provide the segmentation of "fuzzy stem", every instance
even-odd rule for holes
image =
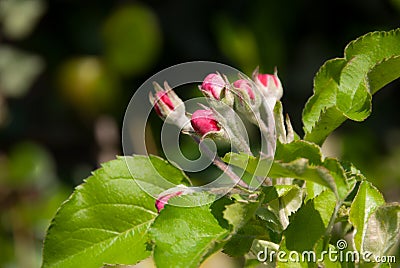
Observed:
[[[204,145],[197,136],[192,136],[192,137],[201,147],[204,153],[212,160],[214,165],[224,172],[236,185],[236,182],[239,186],[243,187],[248,188],[248,186],[245,182],[241,180],[241,178],[234,173],[229,166],[224,163],[216,154],[215,158],[214,156],[207,146]]]

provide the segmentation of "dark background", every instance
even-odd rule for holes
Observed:
[[[284,111],[289,114],[296,131],[302,136],[301,113],[305,103],[312,93],[312,80],[319,67],[328,59],[342,57],[345,44],[370,31],[396,29],[400,24],[400,0],[310,1],[141,1],[0,1],[0,267],[38,267],[40,261],[41,243],[47,227],[58,206],[85,177],[102,162],[121,154],[120,131],[125,109],[135,90],[149,77],[167,67],[183,62],[201,60],[214,61],[230,65],[250,75],[256,66],[260,66],[262,72],[270,74],[277,65],[284,88]],[[398,110],[400,97],[400,82],[396,81],[374,96],[372,116],[363,123],[347,122],[328,139],[327,153],[354,162],[383,193],[388,201],[400,201],[400,122]],[[161,120],[152,114],[153,140],[156,147]]]

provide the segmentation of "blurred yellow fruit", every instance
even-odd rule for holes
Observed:
[[[96,57],[87,56],[73,59],[67,61],[61,66],[59,74],[59,83],[62,94],[78,111],[91,115],[110,110],[115,105],[120,95],[120,90],[118,80],[106,67],[102,61]]]

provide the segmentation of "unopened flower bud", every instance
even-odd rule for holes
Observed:
[[[172,188],[169,189],[159,194],[159,195],[156,200],[155,205],[156,208],[158,212],[160,212],[168,202],[171,198],[182,195],[191,194],[197,191],[192,187],[188,187],[184,185],[177,185],[176,187]]]
[[[157,114],[161,117],[166,117],[170,112],[174,110],[174,106],[171,101],[166,92],[158,91],[160,92],[156,92],[155,97],[155,99],[157,99],[154,104],[154,108]],[[162,108],[159,107],[161,106]]]
[[[255,94],[249,81],[248,81],[244,79],[239,79],[233,83],[234,88],[235,88],[241,91],[240,92],[239,98],[248,100],[253,101],[255,100]]]
[[[274,74],[260,74],[257,67],[253,74],[253,79],[260,90],[266,99],[267,102],[271,109],[273,109],[275,105],[276,101],[280,100],[283,94],[283,88],[281,83],[277,75],[277,70],[275,70]]]
[[[192,115],[191,122],[191,124],[195,132],[199,134],[199,135],[203,137],[204,136],[211,133],[216,133],[220,131],[221,129],[218,123],[213,114],[212,110],[208,109],[209,110],[199,110],[195,111]]]
[[[154,82],[153,84],[156,91],[155,95],[154,95],[150,93],[149,97],[150,101],[153,105],[156,112],[161,118],[165,119],[171,112],[175,110],[175,108],[183,104],[182,100],[178,97],[174,91],[170,88],[167,82],[164,83],[165,90],[158,83]]]
[[[173,197],[181,195],[184,192],[182,191],[178,191],[173,193],[163,195],[158,197],[155,203],[158,213],[159,212],[164,208],[165,204],[167,204],[168,200]]]
[[[259,92],[256,87],[256,86],[253,82],[243,78],[238,80],[233,83],[233,89],[236,94],[236,100],[235,104],[237,110],[248,118],[253,123],[257,124],[256,114],[258,114],[259,108],[261,104],[261,97]]]
[[[201,91],[209,97],[210,97],[214,98],[218,100],[220,99],[221,91],[226,87],[226,83],[224,79],[220,74],[216,73],[212,73],[208,75],[207,75],[204,80],[201,86],[199,87]]]
[[[158,83],[154,82],[153,84],[156,91],[154,95],[150,92],[149,97],[150,101],[154,107],[155,112],[164,120],[167,120],[168,123],[174,124],[181,128],[181,129],[188,130],[189,125],[188,123],[188,119],[185,112],[185,107],[183,102],[172,89],[166,81],[164,84],[164,90]]]

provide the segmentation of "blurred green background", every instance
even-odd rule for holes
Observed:
[[[86,176],[102,162],[121,154],[120,131],[125,109],[134,92],[147,78],[166,67],[187,61],[202,60],[216,61],[236,67],[249,75],[258,64],[263,72],[271,72],[276,65],[285,91],[283,99],[285,111],[291,118],[296,131],[301,134],[301,110],[312,91],[312,79],[319,67],[328,59],[342,56],[344,47],[350,41],[370,31],[395,29],[400,26],[400,0],[278,1],[134,1],[0,0],[0,267],[39,267],[41,260],[41,246],[45,231],[58,206]],[[400,115],[398,111],[400,96],[400,82],[396,81],[375,96],[372,116],[363,123],[346,122],[328,141],[324,147],[327,153],[354,162],[384,193],[388,201],[400,201]],[[161,121],[153,114],[150,123],[154,137],[149,137],[151,152],[161,154],[157,149]],[[193,143],[183,141],[183,149],[189,157],[196,157],[197,150]]]

